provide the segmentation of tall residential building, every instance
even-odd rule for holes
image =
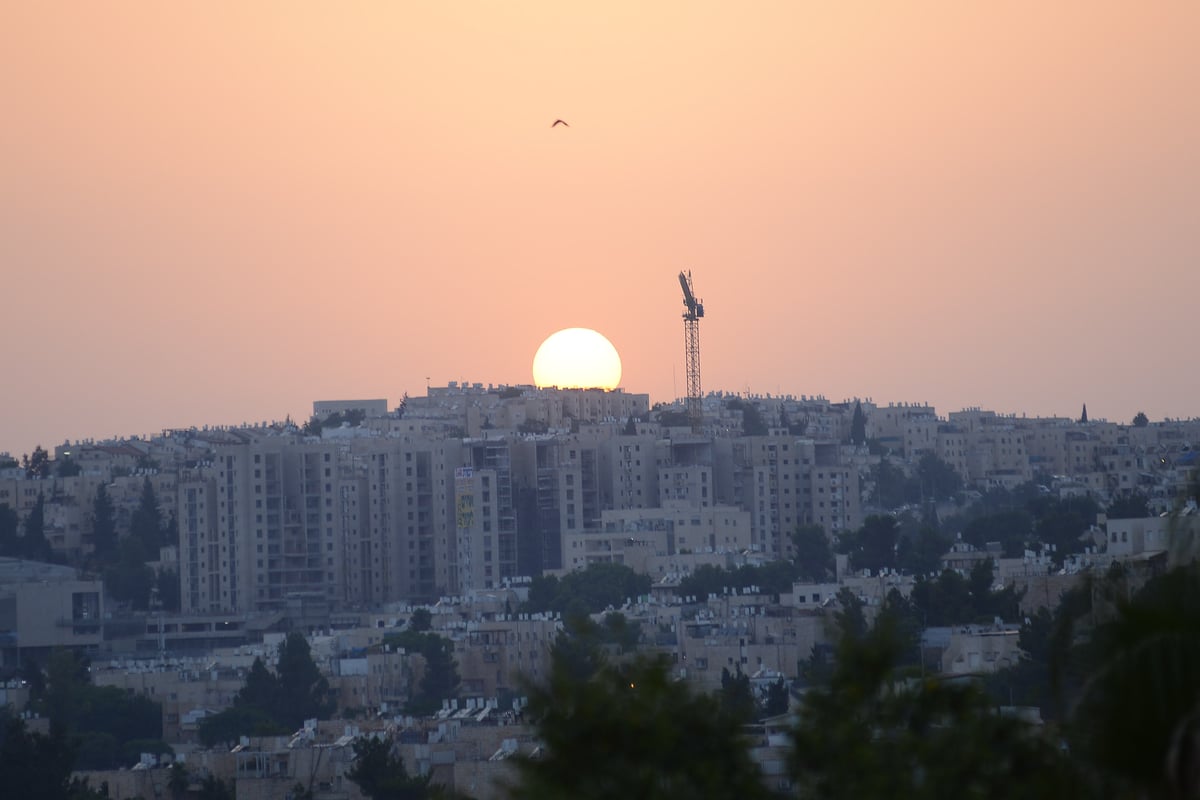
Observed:
[[[605,454],[594,440],[572,435],[551,438],[540,437],[513,443],[514,463],[514,484],[518,505],[518,574],[528,576],[563,567],[563,540],[566,535],[599,528],[601,511],[607,506],[602,465]]]
[[[184,610],[233,612],[282,608],[289,595],[304,594],[339,604],[347,602],[346,548],[342,529],[341,482],[336,445],[299,441],[286,437],[265,437],[242,444],[217,447],[212,463],[180,480],[181,587]]]
[[[367,508],[369,523],[371,598],[377,603],[398,600],[432,601],[444,594],[458,590],[458,582],[453,510],[455,501],[453,470],[462,463],[462,443],[455,439],[417,438],[356,439],[351,445],[355,465],[366,472],[369,501]]]
[[[733,438],[728,457],[733,465],[727,470],[718,463],[718,475],[731,474],[730,502],[750,512],[755,546],[770,557],[785,558],[790,555],[793,532],[801,525],[814,524],[821,526],[831,536],[860,525],[862,517],[858,470],[843,458],[841,446],[833,442],[821,442],[788,436],[756,436]]]
[[[512,470],[512,443],[505,440],[464,440],[463,445],[464,464],[454,470],[454,526],[456,542],[457,590],[463,593],[498,588],[505,579],[517,577],[517,512]]]
[[[610,456],[607,460],[612,501],[611,507],[618,510],[648,508],[653,507],[658,502],[659,492],[657,483],[658,473],[656,436],[648,434],[616,436],[609,440]]]
[[[801,465],[803,442],[792,437],[751,436],[733,439],[731,450],[733,485],[733,502],[750,512],[754,546],[769,556],[780,557],[791,532],[803,521],[803,500],[802,493],[807,464]],[[813,457],[810,452],[806,457],[811,461]]]

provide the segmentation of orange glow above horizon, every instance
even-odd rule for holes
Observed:
[[[53,1],[0,7],[0,306],[3,383],[0,448],[18,454],[74,438],[153,433],[168,427],[307,417],[316,398],[399,397],[454,380],[517,384],[529,374],[530,346],[551,331],[578,325],[605,332],[623,348],[623,387],[668,402],[685,392],[678,272],[689,269],[707,309],[701,332],[703,386],[713,390],[932,402],[940,413],[980,405],[1005,413],[1076,415],[1083,401],[1098,418],[1194,416],[1193,305],[1200,292],[1200,103],[1191,101],[1200,72],[1200,2],[960,3],[683,2],[411,4],[60,4]]]

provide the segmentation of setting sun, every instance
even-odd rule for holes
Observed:
[[[569,328],[557,332],[548,337],[539,348],[534,358],[532,367],[534,382],[539,387],[616,389],[621,377],[621,361],[616,349],[608,339],[596,331],[585,328]]]

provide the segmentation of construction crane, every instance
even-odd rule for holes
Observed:
[[[678,277],[683,292],[684,312],[685,355],[687,384],[687,411],[693,432],[699,433],[702,425],[702,406],[700,368],[699,321],[704,315],[704,304],[696,298],[693,289],[691,271],[685,273],[681,271]]]

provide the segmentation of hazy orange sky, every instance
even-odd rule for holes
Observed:
[[[1094,419],[1196,415],[1196,303],[1200,290],[1200,2],[783,2],[67,3],[14,1],[0,7],[0,355],[0,449],[18,454],[74,438],[153,433],[167,427],[307,417],[314,399],[415,395],[452,380],[528,384],[534,351],[550,332],[575,325],[601,330],[623,355],[625,388],[665,401],[685,392],[679,270],[691,269],[708,313],[701,326],[704,389],[931,402],[943,413],[974,404],[1008,413],[1077,415],[1084,401]]]

